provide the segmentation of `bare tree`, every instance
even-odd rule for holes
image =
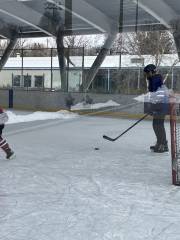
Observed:
[[[118,54],[122,53],[123,54],[128,53],[128,51],[126,43],[126,38],[125,34],[120,33],[118,34],[117,35],[117,36],[111,48],[111,54]]]
[[[77,48],[80,47],[88,47],[90,44],[90,42],[87,36],[81,35],[79,36],[75,35],[73,36],[68,36],[64,37],[64,43],[65,47]]]
[[[5,49],[6,49],[8,42],[7,40],[0,40],[0,56],[2,56]]]
[[[22,49],[24,46],[26,42],[26,40],[24,39],[18,39],[17,43],[16,44],[15,48],[12,54],[10,55],[12,56],[16,56],[17,54],[18,52],[19,54],[19,49]],[[5,50],[6,49],[8,45],[10,40],[6,39],[8,40],[0,40],[0,48],[1,56]]]
[[[150,31],[152,32],[148,32],[126,33],[122,33],[118,34],[116,40],[115,40],[113,45],[111,48],[111,53],[116,54],[122,53],[126,54],[139,55],[137,56],[147,55],[151,55],[155,57],[156,66],[160,64],[162,54],[166,54],[173,53],[175,48],[175,47],[172,35],[169,31]]]
[[[16,49],[22,49],[22,48],[26,47],[27,43],[27,40],[25,39],[18,39],[16,46]]]
[[[71,48],[78,49],[78,48],[80,49],[79,52],[81,53],[81,48],[84,47],[85,53],[85,55],[97,55],[97,54],[100,50],[102,46],[103,45],[106,38],[104,34],[99,34],[97,35],[88,35],[72,36],[68,36],[64,38],[64,42],[66,47],[68,46]]]
[[[159,66],[162,60],[162,58],[163,54],[167,54],[174,53],[175,46],[174,43],[172,35],[169,31],[153,31],[149,32],[145,32],[131,33],[126,35],[127,39],[126,44],[130,54],[135,54],[139,56],[146,55],[150,55],[154,56],[155,60],[155,66]]]
[[[0,50],[4,50],[7,46],[8,42],[7,40],[0,40]]]

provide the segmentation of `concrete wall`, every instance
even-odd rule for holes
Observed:
[[[0,106],[6,107],[6,109],[9,105],[9,91],[7,90],[0,90]]]
[[[39,91],[26,91],[22,90],[14,89],[13,100],[13,105],[15,109],[36,110],[52,111],[56,111],[62,109],[67,109],[66,103],[66,99],[69,93],[65,93],[57,91],[53,92]],[[93,103],[101,103],[109,101],[107,100],[112,100],[122,105],[115,111],[129,112],[132,113],[143,113],[143,104],[139,104],[138,102],[133,99],[137,95],[131,95],[109,94],[98,94],[88,93],[88,96],[93,99]],[[0,89],[0,105],[1,105],[7,108],[9,105],[9,90]],[[85,93],[71,93],[71,95],[74,99],[74,104],[79,103],[77,102],[82,102],[85,97]]]

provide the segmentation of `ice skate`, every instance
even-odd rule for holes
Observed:
[[[158,145],[156,141],[156,144],[151,146],[150,145],[150,150],[153,151],[154,151],[154,150]]]
[[[167,142],[164,144],[158,144],[158,145],[154,147],[153,151],[157,153],[160,153],[169,152],[168,146]]]
[[[10,150],[7,152],[6,159],[10,160],[14,158],[15,158],[15,153],[11,150]]]
[[[168,144],[167,140],[165,144],[160,144],[156,143],[155,145],[150,146],[150,150],[153,152],[169,152]]]
[[[11,149],[9,145],[6,140],[1,137],[3,136],[0,136],[0,148],[4,151],[6,155],[6,159],[10,159],[14,158],[15,154],[14,153]]]

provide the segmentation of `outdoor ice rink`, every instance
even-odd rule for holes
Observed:
[[[102,135],[116,136],[136,121],[134,120],[116,119],[101,117],[76,116],[75,118],[69,118],[8,124],[3,134],[16,152],[16,159],[6,160],[2,152],[0,154],[0,240],[7,240],[180,240],[180,234],[180,188],[171,185],[171,159],[170,154],[157,154],[149,152],[149,147],[155,140],[152,130],[151,121],[147,120],[142,122],[121,138],[115,142],[109,142],[103,139]],[[169,142],[169,124],[165,123]],[[96,146],[100,150],[93,150]],[[17,113],[25,115],[28,113]]]

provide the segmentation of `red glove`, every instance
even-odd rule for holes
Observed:
[[[2,107],[0,107],[0,113],[3,113],[4,111]]]

